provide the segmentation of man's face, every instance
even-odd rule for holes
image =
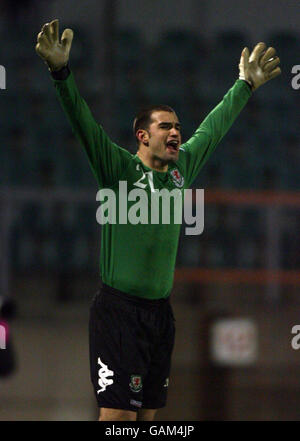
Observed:
[[[152,121],[147,131],[149,134],[148,143],[148,147],[152,155],[157,159],[159,159],[166,163],[178,160],[179,148],[181,144],[181,139],[180,124],[175,113],[164,111],[154,111],[151,117]]]

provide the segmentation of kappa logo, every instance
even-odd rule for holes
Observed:
[[[139,392],[142,388],[142,379],[140,375],[131,375],[131,379],[129,384],[130,388],[133,392]]]
[[[183,187],[184,183],[184,178],[180,173],[178,169],[173,169],[175,170],[172,170],[170,174],[171,174],[174,184],[179,188]]]
[[[109,379],[108,377],[113,376],[114,372],[108,368],[108,366],[103,363],[100,358],[99,356],[98,359],[98,364],[101,366],[98,372],[99,377],[98,384],[99,385],[101,389],[97,390],[97,394],[106,390],[106,387],[113,384],[113,379]]]

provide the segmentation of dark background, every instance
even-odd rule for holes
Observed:
[[[13,299],[17,306],[16,318],[8,321],[16,358],[16,370],[9,376],[0,377],[0,420],[92,420],[98,415],[89,378],[87,326],[89,305],[98,284],[100,229],[96,222],[96,185],[84,154],[74,137],[56,98],[52,82],[46,67],[35,53],[36,36],[44,23],[59,17],[61,31],[68,26],[75,31],[70,63],[81,92],[96,118],[116,143],[135,152],[132,122],[139,108],[145,104],[164,103],[174,107],[183,126],[183,136],[186,141],[210,110],[216,105],[238,77],[238,65],[242,49],[263,41],[275,47],[281,59],[282,75],[256,91],[195,182],[194,188],[205,188],[205,228],[202,236],[181,236],[172,300],[176,316],[177,334],[168,406],[160,412],[158,420],[298,420],[300,355],[291,345],[291,328],[299,323],[300,213],[299,174],[300,170],[299,91],[292,88],[292,66],[300,65],[299,2],[278,0],[254,1],[215,0],[145,1],[43,1],[1,1],[0,11],[1,63],[6,69],[6,89],[0,91],[0,236],[1,240],[0,297]],[[215,363],[211,356],[211,328],[221,317],[250,320],[254,330],[255,356],[246,364],[241,364],[244,346],[235,340],[235,357],[227,365]]]

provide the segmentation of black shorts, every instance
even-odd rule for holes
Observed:
[[[174,344],[175,331],[174,318],[169,299],[149,300],[126,294],[104,284],[93,300],[90,310],[90,323],[89,327],[90,343],[90,362],[91,378],[99,407],[120,409],[136,411],[140,408],[157,409],[165,406],[166,402],[171,362],[171,356]]]

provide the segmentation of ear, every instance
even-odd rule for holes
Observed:
[[[137,138],[139,142],[147,146],[149,145],[149,135],[147,131],[143,129],[139,129],[136,133]]]

